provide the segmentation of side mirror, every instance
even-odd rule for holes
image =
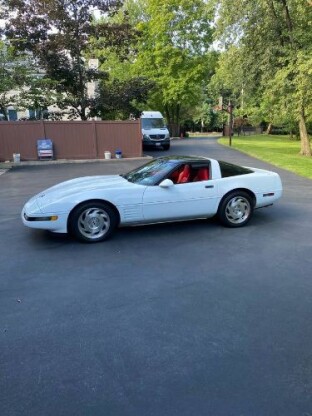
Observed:
[[[166,179],[164,180],[158,185],[162,188],[168,188],[174,185],[173,181],[169,179]]]

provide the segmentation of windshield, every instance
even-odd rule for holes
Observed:
[[[165,128],[164,119],[160,118],[143,118],[141,119],[142,123],[142,128],[144,129],[161,128]]]
[[[176,165],[173,161],[167,160],[156,159],[122,176],[124,178],[130,182],[137,184],[144,185],[154,185],[158,183],[169,174]]]

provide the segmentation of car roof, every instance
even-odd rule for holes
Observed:
[[[176,163],[182,163],[201,162],[206,162],[210,160],[210,159],[205,157],[199,156],[194,156],[176,155],[172,155],[168,156],[165,156],[157,158],[159,159]]]

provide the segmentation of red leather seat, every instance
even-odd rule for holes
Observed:
[[[175,170],[171,175],[171,176],[168,178],[172,180],[174,184],[176,184],[178,180],[179,176],[181,172],[180,173],[180,168],[179,170]]]
[[[196,176],[193,181],[201,181],[208,180],[209,178],[209,174],[208,167],[204,167],[206,168],[200,168],[198,171]]]
[[[177,184],[184,183],[188,182],[190,178],[190,176],[191,170],[189,165],[185,165],[183,171],[181,172],[177,181]]]

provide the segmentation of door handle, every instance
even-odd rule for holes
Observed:
[[[214,188],[214,185],[206,185],[205,188]]]

